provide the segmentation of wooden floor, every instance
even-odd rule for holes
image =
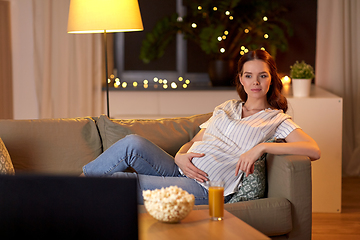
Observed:
[[[343,178],[342,187],[342,213],[313,213],[312,222],[312,240],[349,240],[360,239],[360,177],[352,177],[348,178]]]

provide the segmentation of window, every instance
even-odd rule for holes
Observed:
[[[149,64],[144,64],[139,58],[142,40],[145,38],[146,33],[150,31],[158,20],[172,13],[177,12],[180,16],[185,14],[185,9],[182,4],[183,0],[139,0],[139,4],[144,26],[144,31],[140,32],[120,33],[115,33],[115,68],[120,79],[130,84],[134,82],[141,84],[143,80],[148,80],[150,88],[154,78],[165,79],[179,83],[178,78],[190,79],[192,87],[199,89],[210,87],[208,72],[209,57],[201,51],[199,47],[190,41],[185,41],[179,33],[177,40],[169,47],[162,58]],[[297,60],[303,60],[315,67],[316,31],[317,1],[310,0],[296,1],[274,0],[289,10],[284,16],[291,24],[295,34],[288,39],[289,47],[288,51],[284,52],[277,51],[276,59],[278,70],[280,74],[285,75],[289,74],[290,66]],[[241,3],[244,3],[252,0],[245,0]]]
[[[197,85],[206,86],[210,85],[207,72],[208,58],[196,45],[183,39],[182,35],[178,33],[176,41],[169,46],[163,57],[148,64],[143,63],[139,58],[142,41],[145,37],[146,33],[152,29],[158,20],[172,13],[177,12],[180,16],[184,14],[185,9],[182,5],[182,0],[156,0],[152,1],[144,0],[139,0],[140,9],[144,26],[144,31],[139,32],[117,33],[114,36],[115,50],[115,74],[119,77],[121,82],[127,82],[127,88],[131,89],[134,82],[138,85],[144,86],[143,80],[147,80],[148,88],[152,88],[154,84],[163,87],[164,85],[159,85],[153,80],[167,80],[169,88],[174,87],[170,83],[175,82],[178,87],[182,88],[185,80],[189,79],[191,82],[191,86]]]

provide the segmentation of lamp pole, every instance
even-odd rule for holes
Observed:
[[[109,103],[109,91],[108,74],[108,65],[107,48],[107,34],[105,29],[104,31],[104,42],[105,60],[105,76],[106,92],[107,110],[107,114],[108,118],[110,118]]]

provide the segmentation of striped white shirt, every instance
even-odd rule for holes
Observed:
[[[210,181],[220,180],[225,181],[225,188],[224,195],[226,196],[237,191],[241,186],[242,172],[235,176],[235,171],[236,165],[241,155],[258,144],[274,138],[284,138],[299,126],[294,123],[289,115],[285,114],[280,110],[266,109],[245,118],[242,117],[242,102],[239,100],[229,100],[214,109],[213,116],[199,127],[206,128],[202,141],[196,141],[187,152],[204,153],[205,156],[198,158],[193,158],[192,162],[197,167],[207,173]],[[199,183],[207,188],[206,183]]]

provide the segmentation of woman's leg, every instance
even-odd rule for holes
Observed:
[[[195,204],[198,205],[208,204],[208,190],[203,187],[194,180],[186,177],[164,177],[144,175],[133,173],[129,173],[119,172],[113,174],[112,177],[138,177],[138,203],[143,204],[142,190],[150,190],[159,189],[171,186],[177,186],[181,188],[189,193],[194,195],[195,199]]]
[[[102,176],[106,175],[110,176],[116,172],[124,172],[128,167],[132,167],[139,174],[159,176],[181,176],[177,166],[174,161],[173,157],[148,140],[138,135],[128,135],[117,142],[104,152],[97,158],[83,167],[83,171],[86,176]]]

